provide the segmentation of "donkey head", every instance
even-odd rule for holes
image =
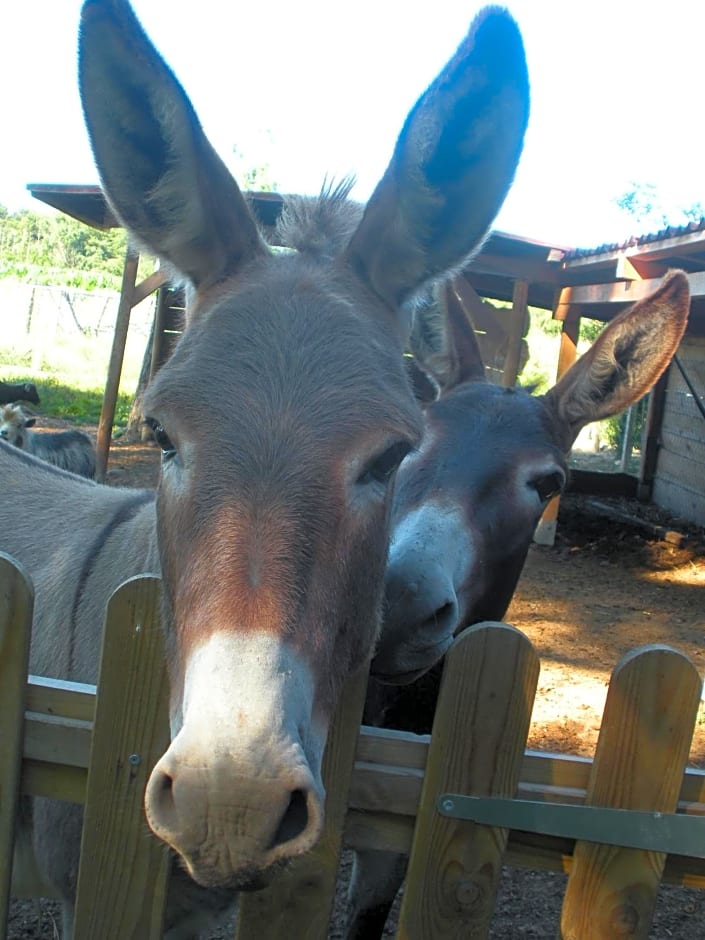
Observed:
[[[422,421],[401,361],[409,298],[426,283],[459,263],[477,246],[507,192],[520,152],[528,108],[527,76],[520,35],[508,14],[493,8],[480,15],[458,52],[410,113],[389,166],[353,233],[338,245],[276,256],[267,248],[234,180],[210,145],[181,86],[143,32],[126,0],[90,0],[84,4],[80,45],[80,83],[87,123],[105,192],[125,227],[189,283],[191,294],[184,336],[146,394],[144,408],[163,453],[157,512],[171,683],[172,743],[152,773],[145,797],[147,818],[154,832],[180,853],[191,875],[203,885],[248,886],[286,859],[310,849],[322,831],[321,757],[332,710],[344,679],[367,663],[377,636],[387,549],[391,481],[401,460],[419,441]],[[336,211],[324,194],[321,215]]]
[[[656,291],[610,323],[591,348],[545,396],[532,396],[519,388],[505,389],[486,382],[469,319],[452,290],[447,293],[447,335],[443,356],[431,361],[442,389],[439,400],[425,408],[423,441],[419,449],[404,460],[396,477],[386,589],[385,622],[371,672],[388,681],[409,682],[437,662],[460,629],[483,620],[502,620],[523,568],[535,527],[549,499],[563,490],[567,477],[566,455],[583,425],[620,412],[643,396],[667,367],[685,329],[689,306],[688,280],[681,272],[672,272]]]

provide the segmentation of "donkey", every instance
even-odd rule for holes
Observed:
[[[0,404],[8,404],[20,401],[25,401],[39,406],[40,400],[35,384],[30,382],[26,382],[18,384],[12,384],[4,381],[0,381]]]
[[[0,451],[4,496],[0,517],[0,548],[22,561],[37,588],[30,668],[37,673],[90,682],[96,679],[104,604],[117,583],[139,571],[160,571],[163,581],[163,623],[169,652],[171,744],[150,774],[144,807],[151,830],[176,853],[203,898],[264,884],[284,862],[314,847],[323,828],[322,754],[332,711],[345,679],[368,664],[380,625],[392,479],[402,459],[419,442],[423,420],[401,362],[411,297],[462,262],[481,241],[508,190],[518,161],[528,116],[528,80],[521,36],[509,14],[492,6],[479,14],[454,57],[411,110],[382,179],[353,230],[296,252],[275,254],[268,248],[237,185],[206,138],[187,96],[146,35],[126,0],[86,0],[82,10],[78,73],[86,121],[105,194],[128,231],[186,280],[189,296],[184,333],[145,395],[144,412],[163,454],[158,493],[106,489],[66,475],[2,444]],[[38,799],[23,807],[13,879],[34,872],[64,903],[64,930],[70,933],[81,820],[76,808]],[[324,192],[318,202],[321,217],[333,216],[346,201]],[[171,938],[191,928],[171,913]]]
[[[19,405],[9,404],[0,408],[0,438],[5,441],[65,470],[90,479],[95,478],[96,462],[95,448],[87,434],[75,429],[43,433],[36,433],[30,429],[36,424],[36,418],[27,416]]]
[[[645,395],[670,363],[685,329],[689,310],[689,282],[682,272],[670,272],[655,292],[615,318],[587,351],[548,393],[537,396],[519,388],[504,389],[485,381],[484,368],[470,323],[457,295],[450,287],[445,290],[445,322],[430,322],[430,329],[415,328],[415,335],[431,339],[415,344],[416,361],[428,370],[441,388],[440,397],[425,408],[423,440],[419,449],[405,458],[396,476],[392,511],[391,538],[385,585],[384,623],[371,671],[378,681],[412,683],[398,688],[370,679],[365,710],[365,722],[422,733],[430,733],[441,674],[440,660],[459,631],[476,622],[503,620],[524,565],[535,528],[548,501],[562,492],[568,476],[566,455],[583,425],[619,413]],[[356,857],[350,892],[349,939],[380,937],[390,908],[403,877],[407,859],[391,853],[361,852]]]

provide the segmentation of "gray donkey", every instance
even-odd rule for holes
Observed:
[[[163,454],[158,493],[113,490],[71,477],[1,444],[0,548],[18,558],[34,579],[36,597],[30,669],[35,673],[91,682],[96,680],[104,605],[117,583],[143,570],[162,574],[171,699],[171,744],[152,772],[145,794],[146,822],[180,859],[184,881],[168,900],[168,937],[187,936],[200,909],[223,907],[238,890],[267,883],[285,862],[310,850],[322,835],[324,807],[321,760],[332,712],[344,681],[368,663],[378,635],[388,543],[392,482],[400,462],[420,441],[423,420],[402,364],[410,300],[423,286],[460,265],[481,241],[513,180],[528,116],[528,73],[518,28],[505,11],[490,7],[478,16],[456,54],[410,112],[387,169],[355,227],[344,235],[280,254],[269,250],[237,185],[204,135],[189,99],[143,31],[126,0],[88,0],[83,7],[79,53],[81,94],[96,161],[111,208],[130,231],[187,282],[189,297],[184,334],[145,395],[144,412]],[[82,814],[73,806],[37,799],[22,805],[13,877],[17,888],[58,894],[64,902],[64,933],[71,932]],[[346,201],[324,192],[319,212],[333,216]]]
[[[0,439],[62,469],[90,479],[95,478],[96,464],[96,455],[94,446],[88,435],[76,429],[61,431],[50,431],[37,433],[31,430],[36,422],[36,417],[28,417],[20,406],[14,403],[0,407]]]

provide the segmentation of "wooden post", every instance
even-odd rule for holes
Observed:
[[[182,298],[182,294],[167,285],[163,285],[159,290],[156,307],[149,377],[150,383],[158,370],[170,356],[176,340],[175,331],[179,328],[178,317],[178,312],[181,308],[175,306],[176,299]]]
[[[139,256],[132,248],[128,247],[124,265],[121,291],[101,413],[96,440],[96,479],[100,482],[104,482],[107,468],[108,457],[121,375],[125,348],[135,288]]]
[[[630,652],[618,664],[611,679],[601,729],[587,791],[586,804],[629,810],[675,813],[700,700],[701,680],[695,667],[685,655],[664,646],[651,646]],[[577,842],[563,906],[559,936],[565,940],[603,940],[610,937],[627,937],[631,940],[647,940],[666,854],[587,842]]]
[[[329,935],[329,921],[334,899],[344,823],[348,805],[348,796],[368,677],[367,666],[347,683],[330,729],[323,761],[323,779],[326,791],[324,832],[320,841],[313,851],[291,863],[268,888],[261,891],[241,895],[235,940],[280,940],[287,937],[298,940],[325,940]]]
[[[647,413],[644,444],[641,456],[639,478],[637,493],[638,499],[648,502],[651,498],[656,471],[660,446],[660,437],[665,407],[670,370],[670,365],[653,388],[650,394]]]
[[[148,776],[169,744],[168,689],[160,614],[160,583],[157,577],[139,576],[124,583],[110,598],[106,619],[86,794],[73,940],[118,940],[129,937],[151,940],[163,937],[163,919],[169,862],[168,848],[149,832],[144,818],[143,799]]]
[[[577,358],[577,347],[580,331],[581,314],[579,309],[566,304],[563,299],[566,294],[566,290],[562,291],[553,317],[563,319],[563,324],[560,341],[557,371],[557,381],[561,378],[575,362]],[[538,544],[550,546],[554,544],[560,503],[560,497],[555,497],[548,504],[537,526],[534,536],[534,541]]]
[[[636,415],[636,404],[633,404],[627,409],[625,421],[620,459],[620,471],[627,474],[629,462],[632,454],[632,440]]]
[[[0,749],[0,940],[5,940],[7,928],[13,849],[19,793],[23,746],[24,718],[33,606],[33,591],[30,580],[8,555],[0,552],[0,741],[2,745]]]
[[[511,314],[509,328],[507,332],[506,357],[504,364],[502,383],[504,387],[514,387],[517,380],[521,355],[522,341],[526,332],[528,312],[527,302],[529,285],[527,281],[518,280],[514,282]]]
[[[485,938],[488,934],[508,830],[440,816],[435,807],[441,793],[513,797],[517,789],[539,672],[539,659],[529,640],[515,628],[499,623],[484,623],[468,629],[456,640],[447,656],[434,721],[397,934],[398,940],[443,940],[461,937]]]

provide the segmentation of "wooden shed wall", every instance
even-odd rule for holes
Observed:
[[[652,502],[697,524],[705,526],[705,423],[680,372],[674,363],[670,368]],[[703,400],[705,396],[705,339],[685,339],[679,348],[678,356],[690,379]]]

